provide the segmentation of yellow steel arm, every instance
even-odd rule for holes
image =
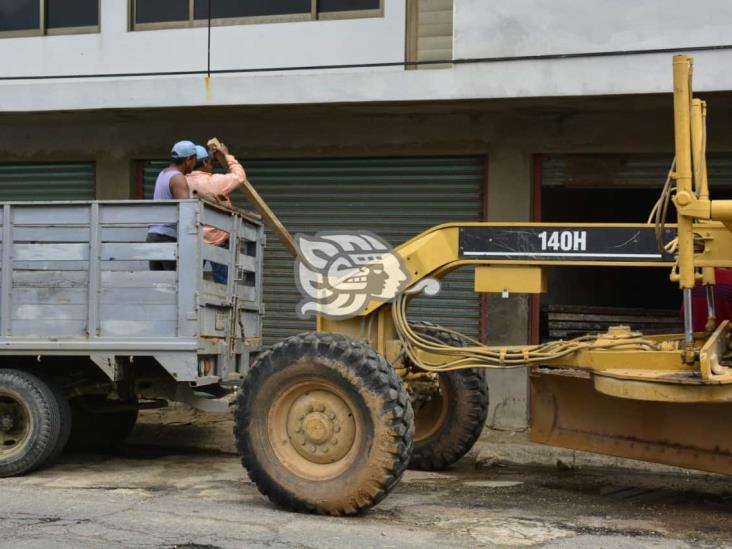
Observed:
[[[475,222],[471,223],[449,223],[433,227],[397,247],[394,251],[402,257],[409,272],[410,286],[427,277],[440,278],[449,272],[462,266],[470,265],[579,266],[626,267],[671,267],[668,260],[623,261],[579,256],[575,257],[549,258],[536,257],[524,258],[484,258],[463,256],[460,251],[460,231],[467,228],[541,229],[628,229],[649,230],[649,224],[607,224],[507,223]],[[696,267],[732,267],[732,234],[720,223],[692,224],[692,235],[696,235],[697,245],[704,247],[691,257]],[[372,301],[359,315],[366,316],[384,306],[384,302]],[[668,229],[675,230],[676,226],[671,224]]]

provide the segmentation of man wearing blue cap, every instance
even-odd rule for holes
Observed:
[[[196,145],[190,141],[180,141],[175,144],[171,151],[171,164],[159,173],[156,181],[153,199],[159,200],[189,199],[189,191],[185,176],[194,169],[196,162]],[[149,226],[146,242],[177,242],[177,228],[175,224],[157,224]],[[155,260],[150,262],[150,270],[176,270],[176,261]]]

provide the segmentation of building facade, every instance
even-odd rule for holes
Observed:
[[[679,0],[650,0],[621,7],[613,0],[511,0],[276,0],[15,0],[3,0],[0,15],[0,200],[145,198],[172,142],[186,138],[200,142],[217,135],[242,160],[251,180],[294,233],[366,227],[396,244],[434,224],[453,220],[645,221],[672,159],[671,55],[685,51],[696,56],[695,88],[710,101],[709,142],[712,189],[723,196],[732,180],[731,72],[724,69],[732,59],[732,4],[721,0],[704,0],[693,10]],[[414,316],[450,325],[487,340],[514,343],[570,335],[573,330],[602,328],[589,318],[611,321],[639,313],[647,325],[675,323],[676,293],[664,274],[553,269],[549,294],[540,298],[475,296],[470,271],[451,273],[442,297],[415,303]],[[271,341],[309,327],[295,318],[292,263],[275,238],[270,236],[267,257],[265,336]],[[521,429],[528,405],[525,370],[490,372],[494,426]]]

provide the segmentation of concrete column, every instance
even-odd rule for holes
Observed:
[[[96,158],[96,198],[99,200],[109,200],[128,199],[133,198],[134,180],[133,162],[125,158],[119,158],[106,155],[101,155]]]
[[[532,158],[530,153],[518,148],[497,146],[489,151],[488,198],[488,221],[529,221],[531,214],[532,182]],[[522,368],[499,370],[487,370],[491,404],[488,421],[488,425],[498,429],[521,430],[528,426],[528,408],[529,400],[528,369]],[[530,312],[529,299],[527,295],[512,295],[504,299],[500,295],[488,294],[487,323],[489,344],[524,344],[528,341]]]

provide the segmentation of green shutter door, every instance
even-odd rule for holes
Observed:
[[[143,170],[144,177],[143,184],[143,197],[146,199],[152,199],[154,192],[155,184],[158,174],[171,163],[168,161],[148,161],[144,163]]]
[[[541,178],[542,186],[549,187],[557,186],[583,188],[622,188],[657,189],[659,193],[666,179],[673,157],[673,153],[667,154],[617,154],[597,155],[585,154],[547,155],[542,157]],[[732,154],[711,153],[707,156],[709,182],[712,195],[715,187],[727,189],[732,187]]]
[[[319,231],[354,230],[364,229],[374,232],[395,246],[435,225],[451,221],[479,221],[482,214],[483,159],[478,157],[319,159],[289,160],[256,160],[243,162],[249,179],[292,234],[313,234]],[[265,339],[267,345],[288,336],[314,328],[314,321],[298,319],[295,312],[300,296],[295,284],[293,261],[275,235],[268,231],[264,265]],[[415,298],[410,308],[410,316],[452,327],[472,336],[478,336],[480,310],[478,294],[473,293],[473,277],[471,269],[462,269],[452,273],[444,280],[443,290],[437,298]],[[145,197],[151,197],[155,178],[166,162],[154,162],[145,166]],[[248,207],[244,200],[238,200],[239,206]]]
[[[42,200],[46,201],[67,200],[93,200],[95,196],[95,163],[58,163],[0,164],[0,201],[23,201]]]

